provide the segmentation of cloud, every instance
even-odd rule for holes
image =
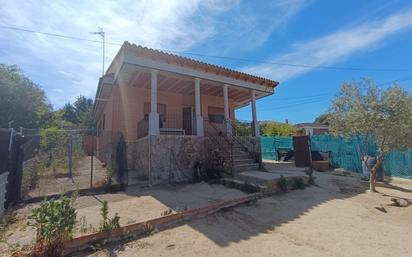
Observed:
[[[98,40],[97,36],[90,35],[90,31],[96,31],[97,27],[102,27],[106,33],[106,40],[121,43],[125,40],[150,47],[180,50],[187,49],[216,33],[212,23],[213,17],[237,5],[239,1],[231,0],[216,1],[212,0],[200,0],[128,1],[30,1],[3,1],[0,8],[0,23],[4,25],[10,25],[23,28]],[[56,107],[60,107],[66,102],[82,94],[93,98],[96,88],[98,79],[101,74],[101,44],[97,43],[64,39],[38,34],[32,34],[9,30],[0,30],[0,56],[2,61],[11,64],[17,64],[25,70],[26,74],[44,87],[51,101]],[[106,67],[121,46],[108,45],[106,50]]]
[[[221,32],[205,44],[202,49],[207,49],[212,52],[227,53],[234,52],[238,54],[239,50],[252,50],[257,48],[264,44],[269,38],[273,31],[280,31],[285,28],[288,24],[296,15],[314,1],[308,0],[288,0],[266,1],[257,1],[243,1],[226,12],[222,13],[220,18],[213,21],[212,22],[217,31]]]
[[[374,20],[352,27],[343,29],[327,35],[305,42],[295,43],[288,52],[280,54],[268,60],[268,62],[311,65],[310,66],[330,65],[339,62],[360,51],[369,51],[377,47],[383,41],[396,33],[407,29],[412,28],[412,10],[405,12],[397,13],[380,20]],[[311,71],[311,68],[295,67],[270,64],[262,64],[244,68],[243,71],[254,74],[256,74],[283,82],[289,79]]]
[[[0,8],[0,24],[40,31],[97,40],[101,38],[89,33],[101,27],[105,30],[107,42],[121,42],[125,40],[150,47],[183,51],[208,42],[212,48],[202,46],[202,52],[221,48],[222,44],[227,49],[252,49],[264,43],[276,28],[283,28],[301,10],[311,1],[307,0],[282,0],[257,4],[253,1],[227,0],[163,0],[151,1],[147,0],[91,1],[74,0],[69,1],[21,0],[2,1]],[[100,43],[79,41],[9,30],[0,30],[0,54],[1,62],[19,65],[32,80],[42,85],[53,105],[58,108],[68,101],[73,101],[80,93],[89,97],[94,96],[101,70],[102,47]],[[106,45],[106,68],[120,47],[116,45]]]

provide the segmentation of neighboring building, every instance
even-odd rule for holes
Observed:
[[[329,126],[327,125],[322,124],[318,123],[300,123],[295,125],[298,129],[301,129],[304,133],[304,135],[320,135],[329,133]]]
[[[190,59],[139,46],[125,42],[122,46],[104,75],[99,81],[95,102],[94,113],[98,131],[98,149],[100,158],[116,169],[120,166],[127,171],[129,185],[134,177],[152,184],[175,181],[190,180],[193,173],[193,167],[201,163],[206,166],[216,166],[215,162],[223,163],[227,172],[233,175],[234,170],[257,167],[256,161],[260,160],[259,132],[255,100],[272,94],[278,82]],[[252,107],[253,127],[251,137],[237,137],[234,125],[235,110],[250,103]],[[125,160],[119,165],[119,150],[117,146],[120,137],[124,138],[125,146],[123,152]],[[218,154],[212,151],[218,147]],[[124,180],[125,176],[121,174],[121,179]]]

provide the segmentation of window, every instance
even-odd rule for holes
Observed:
[[[208,118],[210,122],[215,123],[223,123],[224,119],[224,110],[223,108],[213,107],[208,107]]]

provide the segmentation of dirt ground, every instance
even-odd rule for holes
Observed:
[[[38,183],[34,189],[30,191],[27,197],[25,198],[40,197],[48,195],[57,194],[70,190],[89,188],[90,186],[91,160],[89,156],[85,156],[77,162],[73,171],[73,179],[68,176],[56,177],[51,174],[44,176],[40,178]],[[108,172],[106,168],[102,167],[102,163],[95,156],[93,159],[93,186],[100,186],[104,184]]]
[[[390,202],[390,194],[412,199],[412,187],[410,182],[393,182],[394,189],[378,187],[382,194],[367,193],[358,178],[316,173],[317,186],[312,186],[304,190],[299,190],[262,199],[252,206],[244,205],[200,219],[193,220],[187,224],[157,233],[150,236],[121,245],[114,245],[97,252],[78,256],[98,257],[111,256],[236,256],[359,256],[411,256],[412,250],[411,240],[412,222],[412,207],[403,208],[388,206]],[[375,207],[384,207],[387,212],[378,211]]]
[[[412,181],[402,180],[393,181],[383,187],[378,187],[379,193],[366,193],[367,186],[357,176],[342,176],[342,174],[316,173],[316,185],[308,187],[304,190],[297,190],[261,199],[252,204],[243,205],[180,225],[173,228],[155,233],[150,236],[122,244],[109,245],[96,252],[80,253],[74,256],[93,257],[116,256],[235,256],[405,256],[411,256],[412,247],[410,243],[412,227],[412,207],[401,208],[388,205],[392,196],[407,198],[412,200]],[[215,202],[245,195],[238,190],[226,188],[220,185],[209,185],[205,183],[182,186],[156,188],[148,190],[130,190],[124,193],[80,197],[77,202],[78,220],[85,224],[77,229],[76,235],[90,232],[97,228],[100,222],[99,209],[101,200],[108,200],[111,215],[118,211],[122,225],[157,217],[170,208],[174,211],[180,211],[206,205]],[[4,242],[0,244],[0,250],[6,255],[11,249],[32,242],[35,232],[25,225],[27,216],[36,204],[21,207],[17,212],[18,221],[5,232]],[[376,207],[383,207],[386,212],[379,211]]]

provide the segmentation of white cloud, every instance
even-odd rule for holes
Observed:
[[[330,65],[339,62],[353,54],[360,51],[367,51],[373,49],[384,40],[398,32],[407,29],[412,28],[412,11],[408,11],[391,15],[382,20],[377,20],[371,21],[335,32],[309,41],[294,44],[288,52],[280,54],[267,61],[270,62],[285,63],[294,64],[301,64],[313,66]],[[294,67],[270,64],[262,64],[244,68],[245,72],[256,74],[283,82],[288,79],[301,75],[312,70],[311,68]]]
[[[203,1],[199,0],[137,1],[22,1],[3,1],[0,7],[0,24],[48,32],[99,40],[88,32],[95,31],[100,25],[106,33],[106,41],[121,42],[127,40],[134,43],[156,48],[184,50],[216,33],[208,20],[214,16],[238,4],[235,0],[215,1],[211,0]],[[82,93],[93,98],[96,88],[98,79],[101,74],[101,44],[97,43],[71,40],[36,34],[7,30],[0,30],[0,36],[1,60],[10,64],[17,64],[24,69],[29,76],[45,88],[52,103],[58,107]],[[120,47],[107,45],[106,67]]]
[[[163,49],[186,50],[207,41],[212,41],[213,44],[225,42],[225,48],[239,49],[237,45],[242,44],[250,48],[256,47],[265,42],[274,29],[286,25],[293,16],[307,4],[309,0],[281,0],[271,3],[266,3],[261,7],[249,1],[231,0],[146,0],[136,1],[132,0],[110,1],[82,1],[8,0],[0,4],[0,24],[53,33],[98,40],[97,36],[90,35],[90,31],[96,31],[98,27],[102,27],[106,33],[106,41],[121,43],[125,40],[150,47]],[[90,97],[94,96],[98,79],[101,74],[101,44],[91,42],[79,41],[9,30],[0,30],[0,54],[1,62],[18,65],[25,70],[26,74],[45,88],[49,98],[55,107],[59,107],[68,101],[73,101],[80,93]],[[118,50],[120,46],[107,45],[106,68]],[[245,8],[246,4],[254,8]]]

